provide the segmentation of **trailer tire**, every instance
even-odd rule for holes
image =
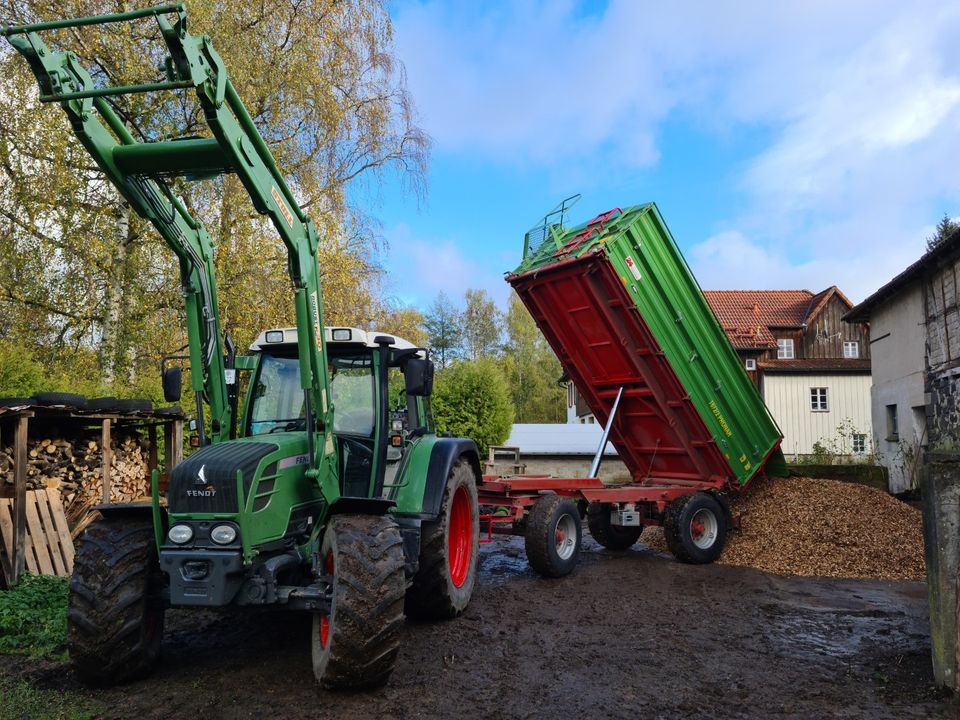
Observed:
[[[102,686],[116,684],[146,676],[153,669],[159,656],[163,631],[164,607],[158,596],[164,579],[158,563],[152,521],[131,518],[103,518],[91,524],[79,539],[69,591],[67,622],[67,645],[73,670],[85,683]]]
[[[476,581],[479,546],[479,518],[476,479],[472,467],[464,457],[453,466],[448,476],[439,514],[435,521],[423,521],[421,529],[419,567],[406,594],[406,613],[413,618],[423,620],[451,619],[462,613],[469,603]]]
[[[321,552],[324,571],[333,577],[333,591],[329,612],[314,614],[311,642],[313,668],[316,679],[325,687],[331,689],[366,689],[384,685],[393,671],[399,650],[405,585],[402,537],[396,521],[388,516],[342,514],[331,518],[325,531]]]
[[[542,576],[556,578],[565,576],[572,572],[579,560],[581,540],[581,520],[576,505],[568,499],[557,495],[545,495],[536,501],[528,514],[525,532],[525,548],[528,561],[533,569]]]
[[[628,549],[638,541],[643,530],[643,526],[628,527],[613,525],[610,520],[611,505],[607,503],[591,503],[588,507],[587,513],[588,527],[592,536],[596,541],[607,549],[615,551],[620,551]]]
[[[664,534],[669,549],[680,562],[699,564],[710,563],[717,559],[722,551],[726,540],[728,521],[722,505],[711,495],[702,491],[691,495],[682,496],[671,503],[667,508],[664,519]]]

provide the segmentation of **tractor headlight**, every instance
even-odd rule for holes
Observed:
[[[228,525],[218,525],[212,529],[210,536],[214,543],[223,545],[231,543],[236,539],[237,535],[236,529],[232,526]]]
[[[183,524],[178,524],[171,527],[168,533],[168,537],[171,542],[178,544],[182,544],[186,543],[192,539],[194,533],[191,526]]]

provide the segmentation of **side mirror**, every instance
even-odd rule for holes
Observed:
[[[407,361],[403,370],[405,378],[406,391],[408,395],[426,397],[432,394],[434,374],[434,365],[432,361],[424,358],[412,357]]]
[[[178,366],[171,366],[163,370],[162,377],[162,383],[164,398],[166,402],[176,402],[181,399],[182,373],[182,368]]]

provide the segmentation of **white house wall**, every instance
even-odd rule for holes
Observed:
[[[832,375],[794,374],[779,374],[763,376],[763,393],[766,404],[784,434],[782,448],[788,459],[798,455],[812,454],[814,443],[820,442],[830,449],[832,442],[843,455],[852,453],[850,433],[854,432],[866,435],[867,453],[873,436],[871,418],[871,379],[869,375],[836,374]],[[810,388],[827,387],[828,411],[811,411]],[[846,438],[841,438],[841,433],[848,433]]]
[[[897,493],[910,489],[916,482],[914,467],[919,445],[926,443],[924,381],[925,354],[926,342],[922,291],[918,283],[897,294],[893,300],[876,308],[871,317],[873,393],[872,404],[874,436],[878,461],[889,469],[890,492]],[[889,439],[887,424],[887,406],[896,405],[899,430],[899,439]]]

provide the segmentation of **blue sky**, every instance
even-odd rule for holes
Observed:
[[[400,304],[426,307],[441,290],[458,299],[468,287],[484,287],[503,305],[510,291],[501,276],[519,263],[524,232],[566,195],[583,193],[572,219],[580,222],[612,207],[656,201],[704,289],[805,288],[815,292],[835,284],[857,303],[924,253],[924,240],[943,213],[960,216],[960,58],[950,40],[960,34],[960,3],[842,2],[592,2],[460,2],[397,0],[391,4],[397,54],[404,64],[421,125],[434,140],[427,201],[420,205],[395,179],[388,179],[372,212],[383,224],[390,292]]]

